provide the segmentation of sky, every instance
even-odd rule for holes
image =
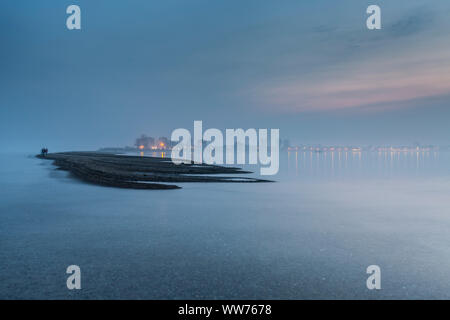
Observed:
[[[450,145],[450,0],[341,0],[292,1],[242,0],[169,0],[161,1],[3,0],[0,6],[0,140],[3,150],[38,150],[45,145],[52,151],[81,150],[131,145],[138,135],[169,136],[175,128],[193,129],[193,120],[203,120],[203,128],[280,128],[280,137],[289,139],[294,144],[410,144],[414,143]],[[368,30],[366,8],[373,3],[381,7],[382,30]],[[66,9],[71,3],[81,7],[81,30],[68,30]]]

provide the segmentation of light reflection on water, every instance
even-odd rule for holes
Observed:
[[[428,151],[418,152],[376,152],[364,151],[354,152],[350,151],[334,152],[330,151],[326,152],[304,151],[289,151],[281,155],[281,172],[286,174],[309,178],[338,177],[344,178],[357,177],[368,177],[372,176],[383,177],[387,177],[407,175],[420,175],[449,173],[449,167],[445,161],[450,158],[447,152]]]
[[[167,157],[167,152],[163,151],[140,151],[139,154],[139,156],[144,157],[152,157],[163,158]],[[133,153],[127,153],[130,155],[134,156],[137,154]],[[169,152],[170,154],[170,151]]]
[[[450,160],[450,152],[428,151],[322,151],[321,152],[306,150],[299,151],[285,151],[280,153],[280,166],[279,173],[272,178],[291,179],[296,177],[310,179],[329,179],[338,178],[342,179],[380,177],[388,178],[392,177],[434,175],[450,174],[450,167],[448,163]],[[152,157],[165,158],[170,155],[170,151],[166,152],[162,151],[141,151],[138,153],[129,153],[129,155],[138,155],[142,157]],[[255,172],[257,175],[259,171],[259,165],[246,165],[241,166],[246,169]]]

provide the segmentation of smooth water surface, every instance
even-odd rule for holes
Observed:
[[[125,190],[86,184],[71,178],[66,172],[55,170],[51,163],[25,154],[0,154],[0,298],[63,299],[201,299],[253,299],[368,298],[372,299],[399,298],[450,298],[450,155],[444,152],[421,153],[344,153],[286,152],[280,159],[280,173],[274,177],[275,183],[249,184],[232,183],[228,184],[203,183],[180,184],[183,190]],[[66,267],[73,264],[81,267],[82,289],[69,291],[66,286]],[[380,265],[382,290],[367,290],[366,285],[366,267],[373,264]]]

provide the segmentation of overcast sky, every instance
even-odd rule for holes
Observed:
[[[280,128],[280,135],[294,143],[348,144],[409,144],[417,141],[421,143],[450,144],[450,0],[345,0],[285,1],[243,0],[85,1],[68,1],[2,0],[0,14],[0,140],[4,149],[31,150],[46,145],[53,151],[131,145],[138,135],[169,136],[173,129],[181,127],[193,130],[193,120],[203,120],[203,128]],[[377,3],[382,9],[382,31],[366,29],[366,7]],[[66,9],[71,3],[81,6],[82,30],[69,31],[66,27]]]

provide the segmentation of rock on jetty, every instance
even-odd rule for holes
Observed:
[[[164,183],[189,182],[236,182],[243,183],[270,182],[272,181],[247,177],[225,176],[209,176],[212,175],[221,174],[225,175],[232,174],[246,174],[251,172],[243,170],[239,168],[194,163],[177,165],[172,162],[170,158],[163,158],[119,155],[107,153],[91,152],[64,152],[60,153],[51,153],[44,155],[40,154],[35,157],[50,160],[60,169],[68,171],[78,178],[84,181],[100,185],[115,187],[137,189],[180,189],[178,185]]]

